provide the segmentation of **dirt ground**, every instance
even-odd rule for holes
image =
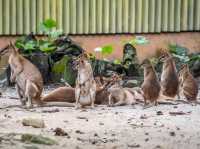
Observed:
[[[8,95],[13,97],[17,95],[14,89],[10,88],[3,92],[3,96],[0,100],[0,148],[3,149],[94,149],[126,149],[130,148],[153,149],[200,149],[200,105],[194,106],[186,104],[172,105],[159,105],[156,107],[145,109],[139,105],[135,106],[111,107],[103,106],[99,106],[94,109],[82,109],[76,110],[73,108],[62,108],[58,107],[44,108],[37,108],[28,110],[17,107],[4,109],[2,108],[9,105],[20,105],[19,101],[15,99],[10,99],[6,98]],[[39,134],[52,138],[57,141],[57,145],[50,146],[46,145],[30,144],[23,143],[19,141],[20,135],[24,133]],[[22,126],[22,118],[40,118],[44,120],[45,124],[45,128],[34,128],[30,126]],[[56,136],[54,131],[57,127],[61,128],[67,132],[68,136]],[[178,112],[182,115],[173,115],[169,112]],[[19,134],[17,135],[11,135],[13,134]]]

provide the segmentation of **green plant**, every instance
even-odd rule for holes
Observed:
[[[50,54],[54,52],[56,49],[56,47],[54,43],[57,38],[64,33],[60,30],[57,30],[56,27],[56,21],[55,21],[51,19],[48,19],[41,23],[39,27],[41,32],[42,31],[46,36],[47,34],[47,38],[43,38],[39,40],[35,40],[31,39],[27,40],[26,37],[24,37],[17,39],[16,44],[15,42],[16,47],[22,50],[22,53],[30,55],[31,54],[34,52],[40,51],[44,53]]]
[[[121,60],[120,59],[116,59],[112,62],[115,64],[121,64]]]
[[[39,40],[39,44],[38,45],[40,50],[44,53],[49,53],[47,54],[52,53],[55,51],[56,47],[53,42],[50,42],[46,40]]]
[[[105,45],[101,47],[99,47],[93,50],[96,52],[99,52],[101,55],[103,59],[107,56],[112,54],[114,50],[113,45],[114,44],[107,44],[109,45]],[[127,40],[122,42],[123,44],[128,43],[132,44],[133,46],[138,45],[145,45],[149,43],[149,39],[148,41],[144,36],[136,36],[136,37],[130,40]]]
[[[26,54],[31,54],[31,53],[36,51],[38,48],[37,49],[38,44],[37,46],[37,41],[33,40],[31,40],[26,42],[25,43],[24,38],[21,38],[17,40],[15,44],[16,47],[20,49],[23,49],[23,53]]]
[[[192,54],[188,54],[188,49],[179,45],[175,44],[171,45],[169,45],[169,50],[171,54],[172,52],[173,58],[174,56],[177,62],[176,64],[178,68],[179,68],[181,64],[185,63],[189,64],[190,68],[195,62],[199,62],[200,60],[200,53]]]
[[[112,45],[105,45],[107,46],[103,46],[101,52],[103,56],[104,57],[109,55],[113,53],[112,52],[114,51],[114,49]]]
[[[171,54],[181,62],[184,63],[186,63],[190,61],[190,59],[188,55],[188,50],[185,48],[176,44],[173,45],[174,44],[169,45],[169,49],[170,53],[173,53]]]
[[[40,31],[41,31],[46,35],[47,35],[49,41],[53,41],[58,37],[64,33],[60,30],[56,29],[56,21],[52,19],[48,19],[44,21],[45,22],[40,23]]]

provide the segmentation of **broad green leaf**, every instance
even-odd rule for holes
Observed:
[[[48,19],[44,21],[43,24],[46,28],[52,29],[52,28],[56,27],[56,21],[52,19]]]
[[[174,57],[179,59],[180,61],[185,62],[189,62],[190,60],[188,56],[184,56],[175,54],[173,54]]]
[[[191,56],[190,57],[190,61],[200,61],[200,54],[196,54]]]
[[[175,44],[171,44],[170,46],[169,44],[169,48],[170,52],[178,55],[187,55],[187,51],[189,51],[185,48]]]
[[[112,54],[113,50],[114,50],[112,46],[113,45],[105,45],[107,46],[102,47],[102,51],[101,51],[103,55],[108,55]]]
[[[58,73],[64,73],[65,68],[67,63],[69,59],[67,56],[64,56],[61,60],[55,63],[52,69],[53,72]]]
[[[121,64],[121,61],[119,59],[115,59],[113,63],[116,64]]]
[[[51,53],[57,48],[50,43],[47,42],[40,45],[40,50],[43,52],[47,53]]]

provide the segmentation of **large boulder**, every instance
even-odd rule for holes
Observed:
[[[69,84],[73,86],[75,85],[76,74],[77,74],[72,68],[72,58],[66,55],[59,61],[58,61],[53,65],[51,74],[53,82],[59,82],[63,79],[65,81]]]

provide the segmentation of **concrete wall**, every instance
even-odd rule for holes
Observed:
[[[150,44],[143,46],[136,46],[139,59],[142,61],[145,58],[150,57],[154,55],[157,49],[163,48],[167,48],[170,43],[173,44],[178,44],[187,48],[190,49],[190,52],[200,52],[200,32],[184,32],[180,33],[171,33],[151,34],[139,34],[146,37],[150,42]],[[97,47],[98,47],[106,45],[111,44],[114,46],[115,50],[113,54],[108,57],[108,58],[113,59],[122,57],[122,53],[124,41],[126,41],[131,39],[136,35],[126,34],[121,34],[117,35],[97,35],[77,36],[71,36],[74,41],[75,41],[79,44],[85,49],[90,52],[94,52],[92,51]],[[18,36],[0,36],[0,49],[8,44],[10,40],[14,41],[17,37]]]

